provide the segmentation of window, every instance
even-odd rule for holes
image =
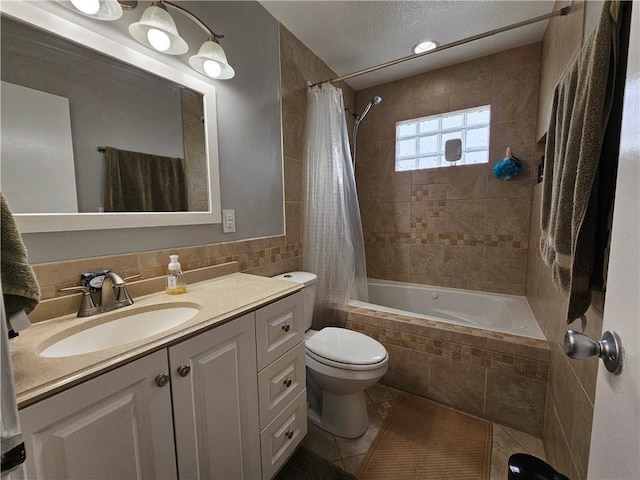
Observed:
[[[402,171],[484,163],[488,163],[489,151],[490,106],[483,106],[459,111],[400,122],[396,123],[396,171]],[[456,162],[446,162],[444,153],[446,141],[452,139],[462,139],[462,158]]]

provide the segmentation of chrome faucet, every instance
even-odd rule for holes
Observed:
[[[122,279],[119,275],[113,272],[109,272],[104,275],[101,290],[100,301],[99,305],[96,305],[91,295],[90,289],[85,286],[78,286],[63,288],[59,291],[69,291],[78,290],[83,292],[81,304],[77,316],[80,317],[87,317],[110,311],[130,305],[134,303],[127,291],[126,286],[126,281],[132,279],[140,277],[139,274]]]

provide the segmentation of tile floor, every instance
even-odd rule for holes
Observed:
[[[349,472],[355,475],[360,464],[380,429],[387,414],[394,404],[401,391],[381,384],[377,384],[366,391],[367,408],[370,420],[370,429],[361,437],[349,440],[335,436],[310,423],[308,433],[302,443],[305,447]],[[494,423],[491,466],[491,480],[505,480],[507,476],[507,462],[511,454],[519,452],[531,454],[543,459],[545,458],[542,440],[532,435],[504,426]]]

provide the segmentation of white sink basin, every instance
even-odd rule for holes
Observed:
[[[64,338],[43,350],[39,355],[48,358],[66,357],[76,355],[89,353],[130,343],[167,331],[191,319],[200,311],[196,308],[190,307],[168,307],[139,313],[135,313],[100,324]]]

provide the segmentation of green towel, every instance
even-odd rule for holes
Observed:
[[[0,192],[1,214],[1,224],[0,273],[5,310],[7,319],[16,313],[24,309],[27,314],[33,311],[40,301],[40,290],[33,270],[28,262],[27,251],[10,210],[3,195]]]
[[[556,89],[547,137],[541,211],[541,227],[540,252],[545,263],[551,267],[554,285],[569,296],[567,324],[584,314],[591,303],[591,275],[594,269],[595,247],[595,236],[597,221],[598,178],[602,145],[613,99],[616,51],[620,29],[612,15],[613,7],[617,7],[617,2],[606,1],[604,5],[598,26]]]

